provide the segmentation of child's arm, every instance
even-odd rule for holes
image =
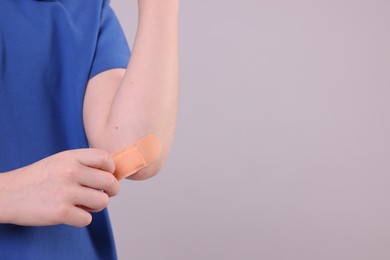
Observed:
[[[137,180],[150,178],[158,173],[167,157],[173,141],[176,124],[178,97],[178,18],[179,0],[138,0],[139,13],[138,26],[131,57],[127,70],[123,69],[112,69],[101,73],[91,79],[88,84],[84,102],[84,124],[87,137],[91,147],[103,149],[111,153],[118,151],[149,133],[155,134],[161,142],[161,156],[156,161],[132,175],[128,178]]]

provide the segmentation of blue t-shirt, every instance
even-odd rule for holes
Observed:
[[[109,0],[0,0],[0,172],[10,171],[30,164],[61,151],[89,147],[82,121],[82,110],[85,91],[88,80],[100,72],[112,68],[126,68],[130,58],[130,51],[125,36],[116,16],[110,6]],[[89,226],[81,228],[64,225],[37,227],[29,227],[6,224],[0,224],[0,259],[117,259],[113,237],[107,209],[93,215],[93,221]]]

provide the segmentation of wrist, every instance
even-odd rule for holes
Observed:
[[[157,0],[138,0],[138,4],[146,4],[144,3],[158,4],[165,5],[174,3],[178,4],[179,2],[179,0],[163,0],[165,1]]]
[[[167,1],[155,0],[138,0],[138,5],[139,13],[141,16],[143,12],[150,10],[156,10],[155,12],[159,13],[159,14],[163,13],[167,13],[167,12],[171,14],[172,12],[178,14],[179,8],[179,0],[171,0]]]

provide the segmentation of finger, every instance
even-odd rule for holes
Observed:
[[[91,148],[85,148],[83,149],[79,149],[78,148],[76,157],[79,162],[84,165],[90,167],[103,170],[112,173],[115,171],[115,163],[111,156],[107,151],[99,149]]]
[[[93,212],[98,212],[104,209],[108,205],[109,199],[108,195],[104,192],[97,190],[85,187],[80,187],[74,198],[73,203],[74,205],[86,210]]]
[[[64,224],[80,227],[83,227],[89,225],[92,221],[92,215],[88,212],[80,208],[76,207],[72,207],[68,212],[66,218],[64,222]]]
[[[110,197],[118,194],[120,186],[119,185],[119,181],[111,174],[105,171],[100,170],[87,167],[83,167],[80,173],[77,177],[80,185],[98,190],[102,190],[107,193]]]

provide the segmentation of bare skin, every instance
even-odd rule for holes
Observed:
[[[117,195],[119,191],[119,183],[112,174],[115,169],[115,164],[109,153],[103,150],[91,148],[64,151],[50,156],[27,166],[8,172],[0,174],[0,223],[7,223],[28,226],[44,226],[60,224],[65,224],[80,227],[88,225],[93,221],[90,212],[97,212],[102,210],[108,205],[109,197]]]
[[[127,69],[121,68],[110,69],[99,74],[89,80],[85,94],[83,112],[83,121],[88,140],[91,147],[102,149],[112,153],[123,148],[150,133],[156,134],[161,142],[161,157],[146,167],[127,178],[131,180],[146,180],[156,175],[162,168],[169,154],[175,134],[177,112],[178,108],[179,73],[178,44],[178,28],[179,0],[138,0],[138,22],[137,31]]]
[[[175,129],[178,99],[178,0],[161,1],[155,0],[138,0],[139,10],[139,23],[131,59],[127,70],[119,68],[108,70],[97,75],[89,81],[84,104],[84,122],[89,144],[95,148],[70,150],[53,155],[25,167],[0,174],[0,223],[8,223],[31,226],[42,226],[60,224],[66,224],[74,226],[87,226],[92,220],[90,212],[99,211],[106,207],[111,196],[115,196],[119,191],[119,185],[113,174],[115,165],[108,153],[113,153],[149,133],[155,133],[162,141],[162,157],[128,178],[132,180],[141,180],[149,178],[157,174],[168,155],[173,139]]]

